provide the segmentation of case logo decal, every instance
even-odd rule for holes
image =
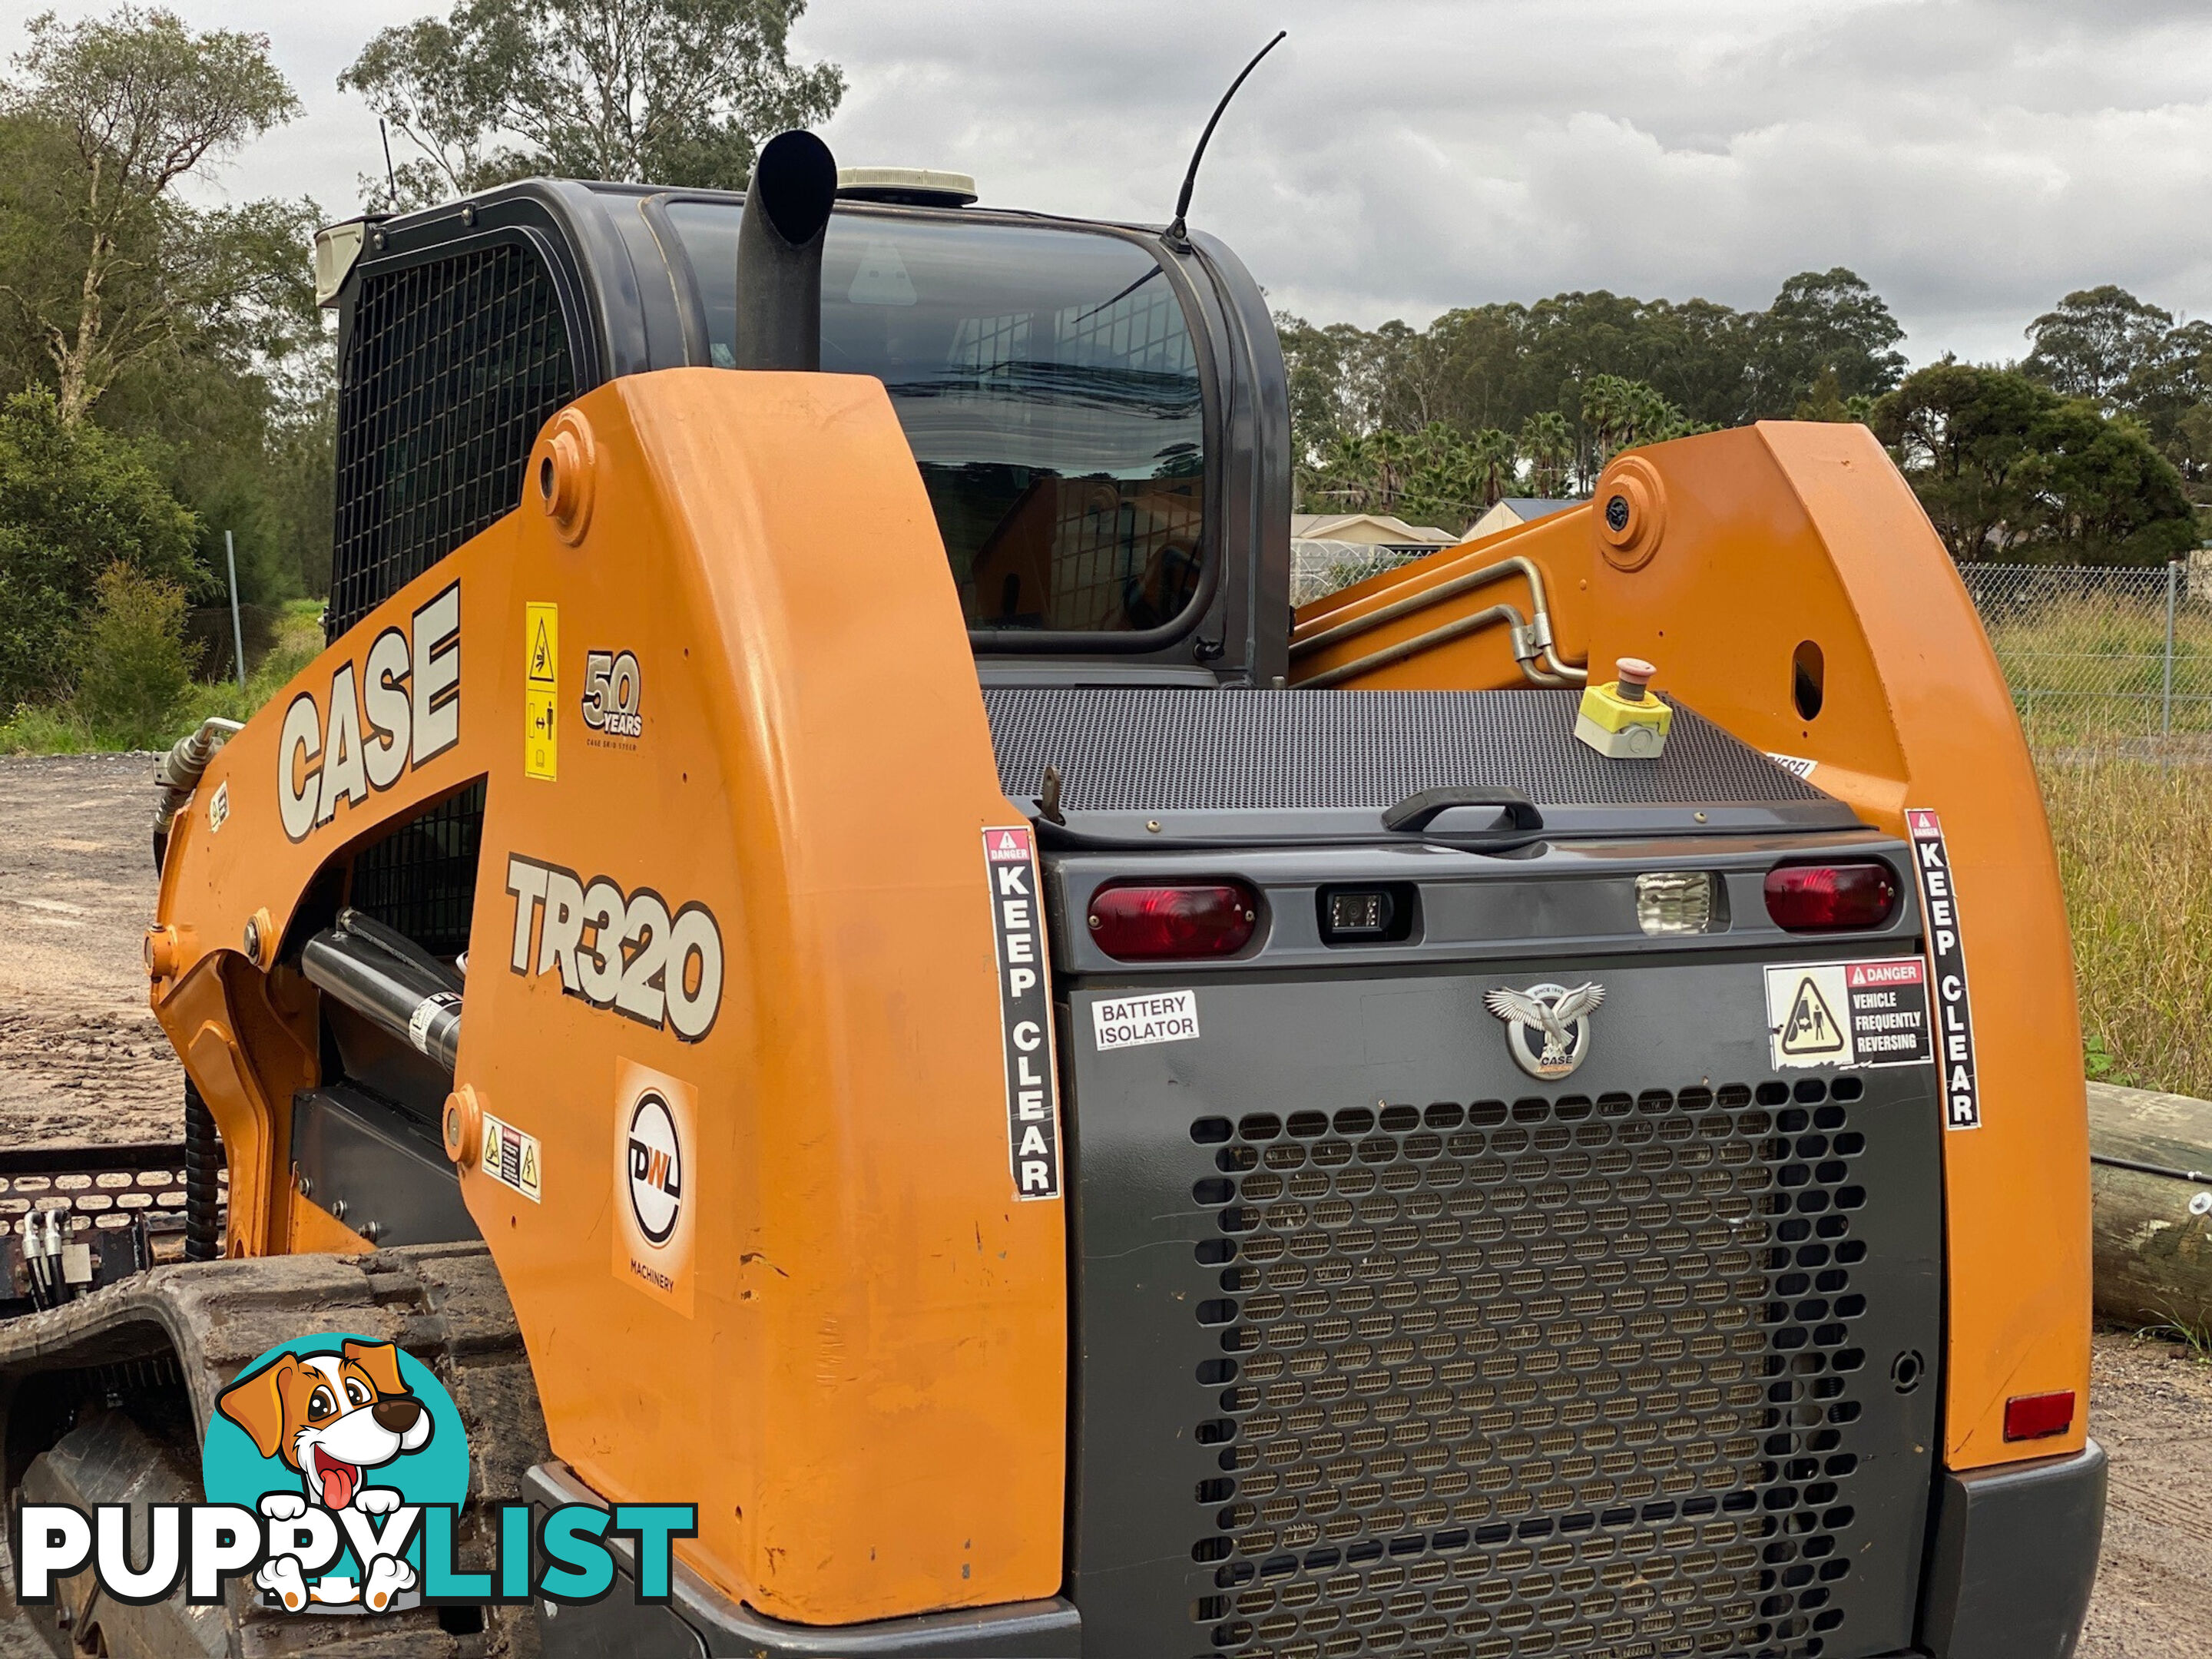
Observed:
[[[289,839],[296,843],[333,819],[341,799],[358,808],[372,793],[392,788],[411,766],[417,768],[459,744],[460,704],[460,609],[459,584],[454,582],[413,611],[408,629],[386,628],[374,639],[360,666],[349,659],[335,667],[325,697],[301,690],[288,704],[281,727],[277,767],[280,822]]]
[[[1605,992],[1600,984],[1589,982],[1571,989],[1554,983],[1538,984],[1524,992],[1499,988],[1485,994],[1485,1006],[1507,1025],[1507,1046],[1516,1064],[1528,1074],[1543,1080],[1560,1079],[1572,1073],[1586,1058],[1590,1046],[1589,1014],[1603,1001]]]

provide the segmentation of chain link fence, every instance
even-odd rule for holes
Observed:
[[[1303,605],[1372,576],[1441,550],[1437,545],[1380,544],[1338,540],[1297,538],[1292,541],[1292,605]]]
[[[2007,678],[2031,745],[2046,760],[2089,757],[2212,761],[2212,562],[2201,556],[2192,562],[2144,568],[1972,564],[1960,571]]]

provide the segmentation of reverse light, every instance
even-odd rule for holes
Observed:
[[[1898,896],[1896,878],[1887,865],[1871,862],[1838,865],[1786,866],[1770,871],[1764,883],[1765,905],[1771,918],[1780,927],[1795,932],[1817,932],[1874,928],[1887,921],[1894,911]]]
[[[2065,1433],[2072,1427],[2076,1403],[2075,1392],[2070,1390],[2009,1398],[2006,1402],[2003,1436],[2008,1442],[2046,1438]]]
[[[1250,941],[1256,929],[1258,899],[1254,890],[1242,882],[1221,881],[1190,884],[1115,883],[1100,887],[1091,896],[1087,920],[1092,938],[1103,952],[1120,960],[1138,961],[1218,957],[1233,955]]]
[[[1636,876],[1635,885],[1638,921],[1644,933],[1652,936],[1698,934],[1713,931],[1716,881],[1711,872],[1648,872]]]

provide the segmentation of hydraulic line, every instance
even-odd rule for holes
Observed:
[[[1513,629],[1514,652],[1526,678],[1533,684],[1554,686],[1587,683],[1587,669],[1560,659],[1554,647],[1547,600],[1541,569],[1517,555],[1391,602],[1372,612],[1324,629],[1291,645],[1293,660],[1447,600],[1517,574],[1529,584],[1533,615],[1525,621],[1515,607],[1502,605],[1443,623],[1424,633],[1298,683],[1316,690],[1389,665],[1498,622]]]
[[[157,768],[157,780],[162,790],[153,829],[153,848],[157,871],[165,859],[168,833],[174,818],[192,795],[215,753],[228,738],[244,728],[240,721],[210,716],[195,731],[175,743]]]

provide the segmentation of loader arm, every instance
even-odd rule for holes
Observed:
[[[1768,422],[1640,449],[1612,463],[1590,503],[1363,581],[1300,608],[1291,641],[1292,683],[1359,690],[1506,687],[1526,681],[1509,619],[1468,629],[1462,620],[1506,599],[1546,606],[1559,654],[1596,665],[1628,654],[1658,664],[1660,690],[1761,750],[1785,758],[1870,824],[1905,837],[1907,808],[1936,811],[1945,835],[1971,988],[1981,1122],[1943,1138],[1948,1276],[1944,1462],[1963,1470],[2018,1458],[2003,1433],[2008,1398],[2069,1389],[2087,1399],[2090,1277],[2086,1109],[2071,951],[2059,876],[2037,782],[2004,678],[1960,580],[1910,489],[1871,434],[1860,425]],[[2067,1436],[2037,1444],[2038,1453],[2078,1449],[2086,1435],[2079,1416]],[[1481,584],[1468,580],[1510,560],[1533,569]]]

